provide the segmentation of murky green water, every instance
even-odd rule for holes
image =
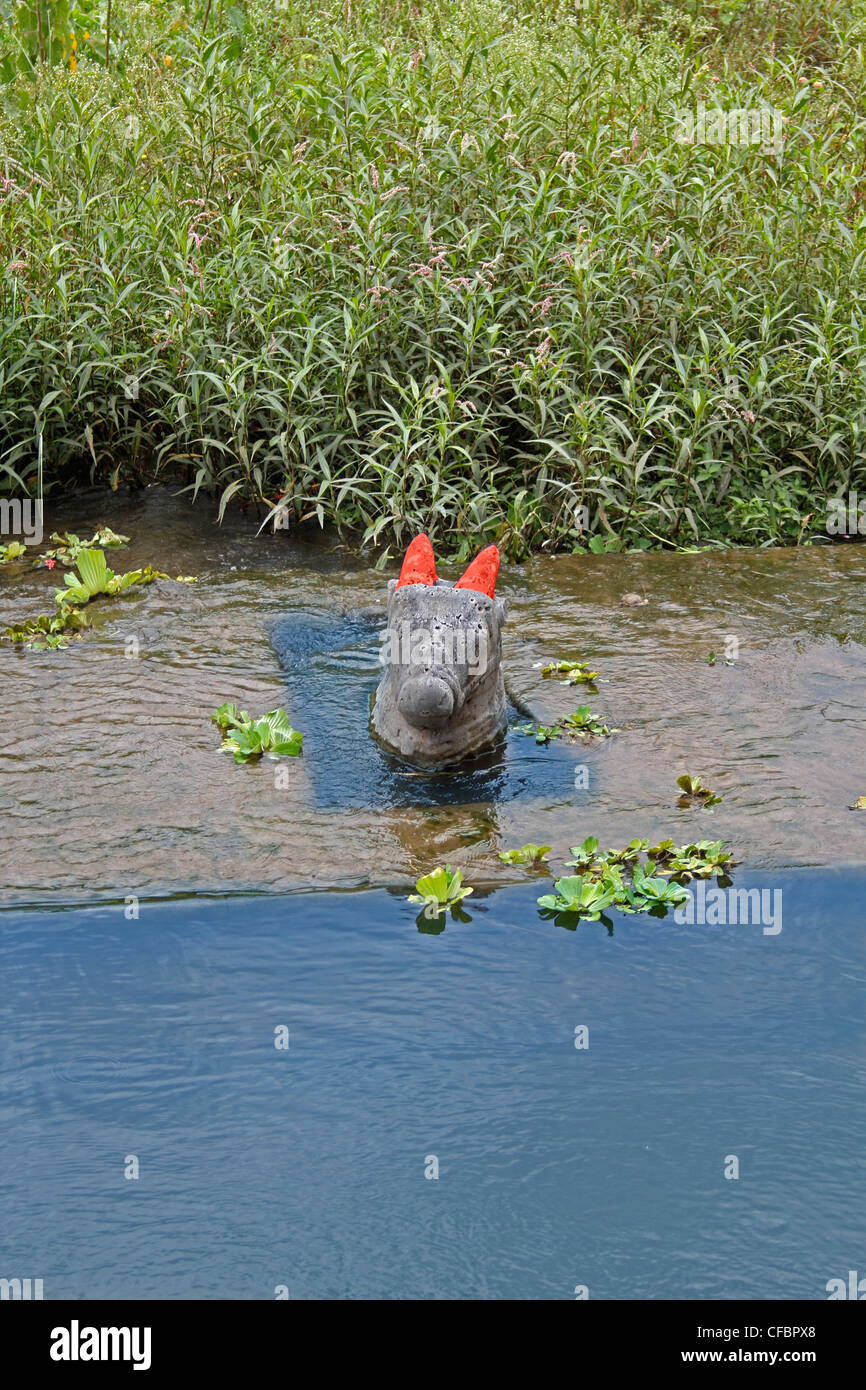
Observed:
[[[466,804],[335,809],[316,794],[314,749],[288,764],[288,787],[275,787],[274,763],[239,768],[220,748],[209,714],[228,699],[255,713],[283,705],[303,731],[305,710],[295,707],[269,633],[288,612],[309,608],[339,616],[383,600],[386,577],[334,539],[255,535],[256,522],[238,516],[218,528],[213,510],[154,488],[136,497],[89,496],[48,511],[45,531],[70,528],[83,535],[101,521],[133,537],[131,546],[108,557],[115,570],[144,564],[201,578],[193,587],[162,582],[97,606],[97,628],[62,653],[0,651],[5,735],[0,753],[0,799],[6,847],[0,871],[2,901],[74,900],[183,892],[399,884],[446,857],[482,885],[523,878],[500,864],[496,851],[531,840],[552,844],[554,863],[589,833],[615,845],[635,835],[724,838],[746,864],[763,867],[863,863],[866,858],[866,815],[847,808],[866,788],[866,548],[859,545],[716,554],[538,558],[522,566],[503,566],[498,589],[510,602],[504,661],[510,690],[545,722],[572,710],[586,698],[541,677],[538,665],[556,657],[581,657],[601,673],[593,708],[620,731],[609,741],[574,750],[565,776],[562,756],[513,733],[512,753],[531,763],[530,793],[499,798],[494,784]],[[0,623],[50,610],[59,572],[0,568]],[[361,673],[349,658],[334,669],[334,701],[345,699],[346,762],[367,736],[352,696]],[[677,808],[676,776],[685,771],[698,774],[725,799],[712,813]],[[647,595],[647,605],[626,609],[620,598],[630,590]],[[736,639],[737,660],[724,664],[727,638]],[[572,763],[586,768],[586,786],[575,786]],[[126,655],[134,636],[140,655]]]

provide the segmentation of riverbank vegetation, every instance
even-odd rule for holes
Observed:
[[[0,152],[0,494],[34,494],[40,467],[47,491],[96,480],[124,487],[167,477],[226,506],[251,505],[280,525],[311,519],[346,527],[388,555],[422,528],[459,558],[493,540],[513,559],[531,550],[803,542],[826,529],[827,497],[866,491],[863,298],[866,20],[864,0],[730,0],[674,6],[663,0],[442,0],[438,4],[345,0],[316,7],[293,1],[115,3],[2,1]]]

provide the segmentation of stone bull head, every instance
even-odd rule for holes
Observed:
[[[505,731],[507,719],[505,690],[501,667],[501,630],[508,610],[505,601],[494,596],[500,554],[495,545],[482,550],[459,580],[452,584],[437,578],[432,547],[426,535],[420,535],[409,545],[398,580],[389,582],[388,611],[381,656],[385,669],[374,699],[371,721],[373,733],[388,750],[421,766],[434,767],[456,762],[496,741]]]

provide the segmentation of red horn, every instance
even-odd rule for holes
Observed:
[[[496,545],[489,545],[474,558],[463,575],[454,585],[455,589],[471,589],[484,594],[493,599],[495,595],[495,586],[500,563],[500,553]]]
[[[434,585],[437,580],[433,548],[427,535],[422,533],[413,539],[408,547],[405,555],[396,588],[416,584]]]

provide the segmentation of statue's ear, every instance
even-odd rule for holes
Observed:
[[[434,585],[437,580],[434,555],[431,543],[427,535],[422,533],[413,539],[406,551],[396,588],[413,584]]]
[[[495,603],[497,617],[501,627],[507,622],[508,608],[507,600],[503,598],[496,598]]]
[[[485,594],[491,599],[495,598],[495,586],[500,563],[500,553],[496,545],[489,545],[478,554],[470,564],[461,578],[457,580],[454,589],[470,589]]]

